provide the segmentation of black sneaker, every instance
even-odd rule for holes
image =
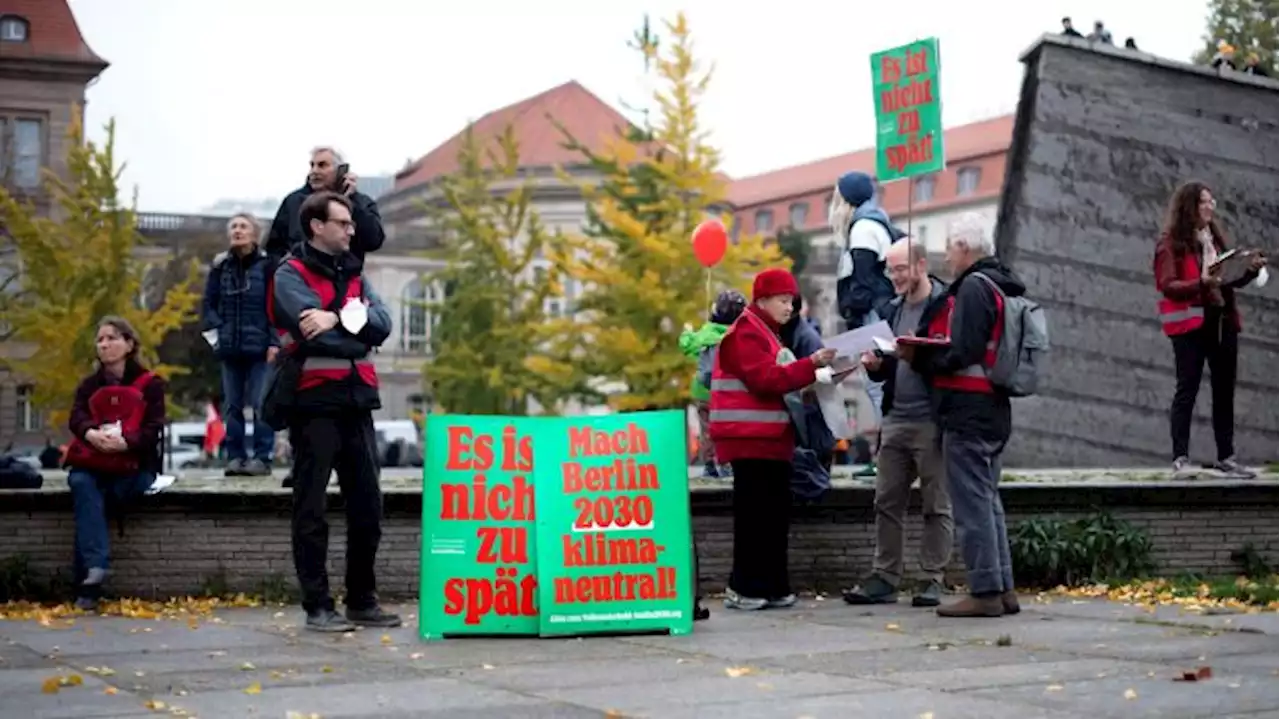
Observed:
[[[331,609],[322,609],[309,613],[306,618],[305,629],[313,631],[331,633],[338,633],[354,631],[356,626]]]
[[[861,586],[843,592],[844,602],[854,605],[889,604],[898,602],[898,593],[897,588],[890,584],[878,575],[874,575]]]
[[[944,590],[943,585],[937,581],[929,581],[912,597],[912,607],[936,607],[940,605]]]
[[[699,603],[695,603],[693,614],[693,621],[701,621],[709,619],[710,615],[710,610]]]
[[[282,488],[292,488],[294,485],[294,476],[291,470],[282,480]]]
[[[401,627],[402,623],[400,616],[396,614],[384,611],[379,605],[366,609],[346,609],[346,619],[355,625],[366,627],[387,628]]]

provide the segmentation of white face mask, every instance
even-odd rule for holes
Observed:
[[[356,334],[367,324],[368,316],[368,309],[364,302],[357,298],[349,298],[339,313],[340,322],[351,334]]]

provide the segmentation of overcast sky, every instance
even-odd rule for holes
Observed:
[[[125,193],[136,183],[144,211],[193,212],[224,198],[280,197],[303,181],[310,146],[333,143],[345,151],[355,173],[391,173],[450,137],[471,119],[574,78],[613,105],[638,102],[639,57],[626,44],[647,11],[656,21],[686,10],[702,61],[715,61],[716,72],[700,117],[725,155],[724,170],[736,178],[874,145],[868,54],[922,37],[939,36],[944,123],[949,126],[1014,111],[1023,68],[1016,57],[1044,31],[1056,31],[1064,13],[1086,34],[1095,19],[1104,19],[1119,45],[1130,35],[1148,52],[1186,60],[1200,45],[1206,11],[1205,0],[1073,0],[1063,6],[1012,0],[885,2],[794,0],[755,5],[717,0],[481,0],[470,2],[431,0],[70,0],[88,44],[112,64],[88,91],[88,121],[92,138],[112,116],[117,120],[117,156],[127,161]]]

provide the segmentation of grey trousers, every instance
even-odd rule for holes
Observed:
[[[1015,589],[1005,515],[998,488],[1000,473],[1000,456],[1004,448],[1004,442],[995,442],[970,435],[949,431],[944,433],[943,444],[947,476],[961,552],[967,572],[969,592],[974,595],[997,593]]]
[[[875,509],[876,546],[873,571],[892,586],[898,586],[903,575],[906,516],[913,482],[919,476],[922,499],[923,532],[919,554],[920,569],[927,579],[941,582],[953,548],[953,519],[944,463],[936,425],[933,421],[905,422],[895,420],[891,413],[882,427],[874,501]]]

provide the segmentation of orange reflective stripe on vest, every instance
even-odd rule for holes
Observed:
[[[1000,293],[989,287],[995,300],[997,311],[991,337],[986,344],[982,363],[967,366],[950,375],[938,375],[934,377],[933,386],[940,389],[979,393],[993,393],[994,388],[988,376],[988,369],[995,365],[999,343],[1003,331],[1004,313],[1003,297]],[[950,339],[955,300],[954,295],[949,297],[943,310],[937,313],[931,322],[928,329],[930,337]]]
[[[1200,328],[1204,321],[1204,308],[1188,301],[1170,299],[1163,296],[1158,303],[1158,310],[1163,332],[1169,336],[1184,334]],[[1200,267],[1194,255],[1186,253],[1179,268],[1179,280],[1187,280],[1200,276]]]
[[[346,380],[354,374],[360,382],[376,389],[378,385],[376,368],[370,356],[354,359],[323,357],[306,357],[303,363],[298,389],[305,390],[330,382]],[[305,283],[318,297],[320,307],[330,307],[335,303],[336,289],[330,280],[314,272],[298,259],[289,259],[288,264],[298,271]],[[363,301],[362,277],[357,276],[348,281],[344,301]],[[286,331],[281,331],[281,344],[284,351],[297,351],[297,340]]]
[[[713,366],[710,390],[711,394],[709,406],[709,436],[713,439],[734,439],[773,438],[782,436],[789,430],[790,417],[782,397],[766,398],[752,393],[743,381],[724,371],[721,364],[722,355],[717,352]],[[770,340],[771,352],[776,356],[781,349],[781,343],[766,324],[748,311],[744,311],[729,332],[735,331],[740,322],[753,322]]]

